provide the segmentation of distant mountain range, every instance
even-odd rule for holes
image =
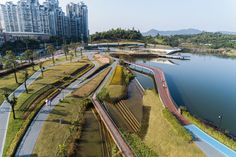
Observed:
[[[141,33],[145,36],[156,36],[158,34],[164,36],[180,35],[192,35],[199,34],[203,32],[205,32],[197,29],[193,29],[191,28],[189,29],[174,30],[172,31],[161,31],[154,29],[152,29],[147,32]],[[218,31],[221,33],[225,34],[229,34],[236,35],[236,32]]]

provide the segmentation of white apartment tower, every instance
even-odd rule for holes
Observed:
[[[3,30],[3,32],[10,33],[14,33],[23,34],[27,33],[34,34],[42,34],[55,36],[59,36],[67,38],[72,38],[76,40],[80,40],[87,41],[88,37],[88,10],[86,5],[82,2],[77,4],[71,3],[67,5],[66,12],[67,16],[59,6],[59,0],[46,0],[41,6],[38,0],[18,0],[17,5],[13,4],[12,2],[8,2],[4,4],[0,4],[0,26]]]

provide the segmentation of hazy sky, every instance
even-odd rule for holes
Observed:
[[[201,30],[212,31],[236,31],[236,0],[83,0],[88,5],[89,11],[89,24],[90,32],[93,33],[97,31],[107,30],[107,29],[120,27],[125,28],[131,28],[133,27],[143,32],[153,28],[160,30],[172,30],[186,28],[196,28]],[[59,0],[61,5],[65,10],[65,5],[69,2],[78,2],[78,0]],[[0,0],[0,3],[3,3],[8,0]],[[13,0],[11,1],[15,2],[18,0]],[[40,0],[41,2],[45,0]]]

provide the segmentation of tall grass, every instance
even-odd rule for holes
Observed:
[[[119,65],[118,64],[113,75],[112,79],[110,83],[110,85],[123,85],[123,81],[124,83],[123,78],[123,74],[124,76],[123,71],[123,67]]]

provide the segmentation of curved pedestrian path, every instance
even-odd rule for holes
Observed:
[[[6,101],[5,101],[1,104],[0,109],[0,157],[2,157],[5,143],[8,126],[11,111],[11,107],[10,104]],[[39,68],[39,70],[35,72],[32,76],[27,79],[26,83],[27,87],[29,86],[37,79],[41,76],[41,71]],[[21,84],[15,91],[11,93],[9,97],[10,97],[14,94],[17,99],[21,94],[25,92],[25,89],[24,84]],[[61,62],[54,65],[59,65],[62,64],[69,62],[70,61],[64,61],[66,62]],[[44,68],[47,69],[53,66],[53,65],[50,65],[46,67]]]
[[[80,87],[85,84],[85,83],[91,79],[95,78],[93,77],[88,80],[84,80],[95,71],[99,65],[97,62],[93,61],[93,63],[96,65],[91,70],[78,79],[72,83],[67,87],[60,92],[51,102],[51,106],[44,105],[39,112],[30,125],[18,148],[15,156],[31,156],[38,137],[42,128],[43,124],[48,117],[51,112],[58,103],[59,105],[60,100],[64,98],[70,94],[76,89]],[[89,59],[92,60],[92,54],[88,55]]]

